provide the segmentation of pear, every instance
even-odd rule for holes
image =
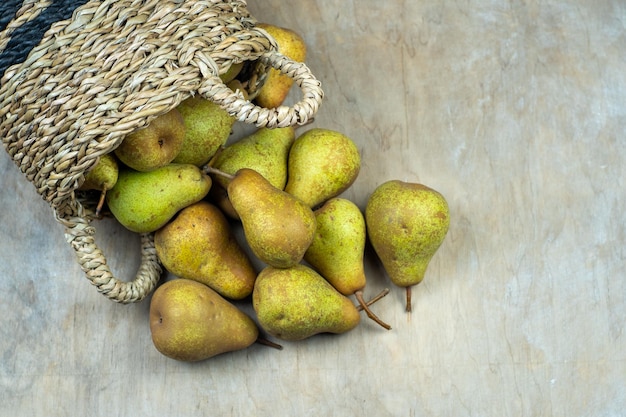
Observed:
[[[288,180],[284,190],[289,193],[299,198],[313,208],[317,206],[330,198],[337,196],[348,188],[356,179],[360,169],[361,160],[358,149],[351,139],[339,132],[321,128],[314,128],[300,135],[294,142],[290,150],[288,161]]]
[[[291,195],[275,187],[259,173],[249,168],[241,168],[232,178],[227,187],[228,197],[242,224],[245,238],[252,251],[259,259],[267,264],[280,268],[288,268],[300,262],[313,239],[316,227],[314,213],[305,203]]]
[[[249,258],[237,242],[226,217],[217,207],[205,201],[200,201],[181,210],[173,220],[155,232],[154,241],[157,255],[165,268],[174,275],[200,282],[210,287],[224,297],[229,299],[240,300],[251,294],[257,274]]]
[[[365,215],[368,234],[371,243],[391,280],[395,285],[406,288],[406,311],[411,312],[411,287],[420,283],[424,278],[428,264],[442,243],[448,230],[450,221],[448,204],[440,193],[422,184],[392,180],[379,185],[370,196],[366,205]]]
[[[213,167],[223,172],[234,174],[241,168],[250,168],[261,174],[276,188],[283,190],[287,181],[287,161],[290,149],[295,139],[295,130],[292,126],[283,128],[261,128],[247,136],[221,150],[211,162]],[[219,182],[222,186],[227,187],[229,181],[220,175],[214,177],[215,182]]]
[[[265,30],[269,35],[273,37],[277,44],[279,53],[297,62],[305,62],[307,50],[304,39],[296,32],[291,29],[265,23],[257,23],[257,27]],[[262,107],[269,108],[274,108],[280,106],[286,98],[293,84],[293,79],[290,77],[273,68],[271,68],[263,85],[260,89],[255,99],[256,104]]]
[[[196,281],[179,278],[165,282],[155,290],[150,303],[149,320],[151,335],[154,345],[159,352],[170,358],[181,361],[198,361],[207,359],[222,353],[240,350],[248,347],[258,340],[259,332],[256,323],[246,314],[209,287]]]
[[[228,197],[227,189],[216,181],[214,181],[207,197],[208,201],[215,205],[230,219],[236,220],[240,220],[239,216],[232,206],[232,205]],[[213,177],[217,180],[218,176]]]
[[[360,323],[360,314],[350,299],[340,293],[325,279],[315,271],[307,266],[300,264],[284,269],[269,266],[263,269],[258,275],[253,292],[252,300],[259,324],[267,333],[277,338],[285,340],[301,340],[320,333],[344,333],[355,328]]]
[[[350,200],[336,197],[330,199],[314,212],[316,217],[316,231],[313,241],[305,253],[304,260],[307,262],[341,293],[346,296],[355,295],[360,305],[370,318],[389,331],[390,326],[378,318],[369,308],[363,297],[363,291],[366,285],[366,277],[363,263],[366,238],[366,227],[365,220],[358,206]]]
[[[117,220],[129,230],[140,233],[154,232],[168,222],[178,211],[187,206],[203,199],[208,193],[212,183],[211,178],[200,170],[197,166],[189,164],[170,164],[146,173],[126,168],[120,170],[117,183],[107,194],[106,199],[109,209]]]
[[[159,115],[145,127],[128,134],[114,151],[119,160],[127,166],[138,171],[148,171],[165,166],[174,160],[181,151],[186,132],[182,116],[175,108],[166,113]]]
[[[220,79],[226,84],[234,80],[241,71],[244,65],[243,61],[238,63],[232,63],[224,73],[220,75]]]
[[[95,211],[96,216],[98,217],[105,201],[106,193],[117,183],[119,172],[119,166],[114,154],[110,153],[101,156],[96,164],[85,176],[84,182],[82,184],[78,189],[85,190],[95,190],[100,191],[100,198]]]
[[[198,166],[202,166],[210,160],[221,146],[225,144],[229,137],[233,126],[236,119],[230,115],[218,105],[211,101],[200,96],[194,96],[183,101],[176,108],[182,115],[186,129],[186,134],[180,151],[173,162],[178,163],[192,164]]]

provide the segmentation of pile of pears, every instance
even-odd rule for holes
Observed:
[[[300,341],[321,333],[343,334],[359,326],[362,312],[387,331],[392,327],[373,312],[371,306],[389,292],[388,288],[367,300],[364,258],[368,240],[393,284],[406,288],[406,311],[411,310],[411,288],[423,280],[429,262],[442,243],[449,227],[449,208],[442,194],[422,184],[393,180],[380,184],[369,197],[364,211],[342,195],[355,181],[361,169],[360,152],[355,142],[340,131],[316,127],[259,128],[236,139],[232,136],[236,120],[211,101],[196,95],[151,121],[147,126],[128,135],[114,151],[103,156],[86,177],[80,189],[100,195],[95,212],[113,216],[122,225],[133,232],[153,234],[156,252],[169,277],[156,288],[150,300],[149,325],[155,349],[167,357],[183,361],[201,361],[222,353],[244,349],[255,343],[281,348],[281,344],[269,340]],[[291,79],[272,69],[261,89],[247,98],[269,109],[282,105],[292,85]],[[304,39],[292,30],[267,24],[258,25],[277,41],[280,53],[302,63],[307,55]],[[223,82],[245,95],[244,64],[234,64],[221,75]],[[251,307],[248,314],[242,307],[246,303]]]

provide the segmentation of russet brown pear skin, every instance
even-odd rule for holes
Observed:
[[[264,263],[280,268],[288,268],[300,262],[313,239],[316,227],[315,215],[308,205],[291,195],[275,187],[259,173],[251,169],[243,168],[238,171],[228,185],[227,190],[229,198],[242,223],[245,237],[253,253]]]
[[[449,227],[450,220],[448,204],[440,193],[422,184],[392,180],[382,184],[376,188],[368,200],[365,213],[368,237],[392,282],[401,287],[410,287],[418,284],[423,280],[428,264],[444,240]]]
[[[149,317],[151,334],[154,345],[159,352],[170,358],[182,361],[198,361],[207,359],[222,353],[244,349],[256,342],[259,334],[257,324],[247,315],[207,286],[198,282],[181,278],[176,278],[164,283],[155,290],[151,299]]]
[[[156,252],[164,267],[174,275],[200,282],[210,287],[226,298],[234,300],[242,299],[251,294],[257,273],[247,255],[237,242],[227,219],[220,209],[206,201],[200,201],[182,209],[174,219],[156,232],[154,236]]]

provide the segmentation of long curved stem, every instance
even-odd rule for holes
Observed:
[[[361,290],[355,291],[355,296],[363,310],[365,311],[368,317],[377,323],[384,328],[390,331],[391,326],[384,322],[373,313],[369,308],[363,297],[363,294]]]

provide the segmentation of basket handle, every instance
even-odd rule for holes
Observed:
[[[135,277],[132,281],[122,281],[113,276],[103,253],[94,240],[95,228],[89,224],[88,216],[74,217],[60,217],[57,212],[57,220],[66,226],[65,238],[77,255],[79,265],[93,285],[97,287],[98,291],[111,300],[119,303],[126,304],[141,301],[155,289],[161,276],[163,269],[158,259],[154,245],[154,235],[150,233],[141,234],[141,263]]]
[[[270,109],[258,106],[247,100],[224,84],[219,77],[212,75],[207,77],[206,80],[198,90],[199,94],[211,100],[219,105],[240,121],[260,127],[285,127],[310,123],[315,115],[322,101],[324,94],[321,88],[321,83],[315,77],[304,63],[295,61],[281,54],[275,50],[271,50],[259,56],[259,61],[276,69],[294,80],[294,83],[300,87],[302,96],[300,101],[291,107],[285,106]]]

